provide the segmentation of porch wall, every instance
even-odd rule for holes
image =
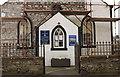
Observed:
[[[69,58],[70,60],[70,65],[74,65],[75,64],[74,61],[74,46],[69,46],[69,35],[76,35],[76,42],[78,42],[78,27],[67,19],[62,15],[59,13],[58,12],[55,16],[50,19],[48,20],[50,21],[48,21],[39,27],[39,38],[40,36],[39,41],[41,37],[40,32],[40,31],[45,30],[49,30],[50,33],[49,37],[50,35],[50,44],[45,45],[45,62],[46,60],[45,64],[46,63],[45,65],[47,66],[51,66],[51,59],[54,58]],[[51,37],[54,37],[52,35],[52,31],[58,24],[59,21],[60,23],[60,25],[65,29],[66,33],[66,44],[67,50],[51,50],[52,46],[51,48],[52,44]],[[43,54],[42,52],[41,54],[41,47],[39,47],[39,55],[40,57],[42,53]],[[41,45],[40,40],[39,45],[40,46]]]

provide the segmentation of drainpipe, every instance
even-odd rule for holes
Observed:
[[[110,22],[111,26],[111,41],[112,47],[111,45],[112,49],[111,48],[112,51],[112,55],[113,53],[113,31],[112,22]],[[108,5],[109,4],[102,0],[101,1],[106,4],[106,6],[109,6],[110,8],[110,18],[112,18],[112,11],[113,5]]]
[[[35,26],[36,31],[35,29],[36,33],[36,46],[35,50],[37,58],[39,55],[39,27]],[[42,50],[41,49],[41,51],[42,51]]]
[[[113,31],[112,22],[110,22],[111,26],[111,38],[112,50],[112,55],[113,53]],[[110,9],[110,18],[112,18],[112,11],[113,5],[109,5]]]

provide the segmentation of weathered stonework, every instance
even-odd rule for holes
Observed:
[[[120,70],[120,58],[119,60],[120,56],[109,56],[109,58],[108,58],[105,56],[99,57],[95,56],[97,57],[93,56],[95,57],[89,56],[91,57],[82,57],[81,60],[81,68],[87,71],[88,73],[93,74],[119,74]]]
[[[19,0],[9,0],[9,1],[3,4],[2,7],[2,17],[23,17],[24,3],[23,1]],[[18,39],[18,22],[11,22],[7,21],[9,22],[2,22],[2,39]],[[32,23],[32,27],[33,29],[36,27],[34,26],[39,26],[45,22],[50,18],[52,17],[52,14],[44,13],[28,13],[28,17],[29,17]],[[77,1],[73,0],[67,1],[69,0],[65,0],[61,2],[60,3],[64,2],[62,3],[77,4],[82,4],[78,6],[79,5],[67,5],[67,7],[66,7],[62,5],[63,10],[68,10],[72,9],[77,10],[85,10],[84,5],[84,0],[80,1],[82,0]],[[35,9],[46,10],[44,9],[48,10],[52,9],[52,5],[29,5],[27,6],[28,5],[24,6],[28,9]],[[41,3],[48,4],[52,4],[56,3],[57,0],[40,0],[36,1],[36,0],[33,2],[33,0],[32,1],[30,0],[26,0],[29,2],[27,3],[34,4],[41,4],[39,3],[43,4]],[[36,35],[35,30],[33,30],[32,33],[32,41],[33,49],[29,50],[31,49],[27,50],[29,49],[25,50],[28,52],[32,52],[32,50],[34,54],[35,52],[35,48],[36,42],[35,44],[36,40],[35,42],[36,38]],[[11,43],[16,44],[19,42],[16,40],[6,40],[2,41],[3,45],[5,43],[9,43],[7,44]],[[14,47],[16,51],[17,50],[18,52],[21,50]],[[47,17],[45,18],[45,16],[48,15]],[[44,21],[43,19],[44,17],[45,19]],[[66,8],[68,7],[71,9]],[[68,16],[67,16],[68,18],[70,17]],[[22,48],[21,51],[22,53]],[[4,53],[4,50],[3,51]]]
[[[13,57],[9,58],[2,58],[2,63],[3,67],[2,65],[3,69],[2,67],[3,71],[3,75],[29,75],[27,74],[32,75],[38,75],[43,74],[43,58],[39,57],[33,57],[35,58],[31,57],[28,57],[30,58],[26,57],[19,58],[17,57]]]
[[[23,13],[23,2],[6,2],[6,3],[2,5],[2,15],[3,13],[5,17],[19,17],[24,16],[20,13]]]
[[[16,23],[3,23],[2,26],[2,39],[17,39],[17,28],[16,30],[17,26],[18,23],[14,22]],[[9,42],[10,42],[10,41],[9,40]]]

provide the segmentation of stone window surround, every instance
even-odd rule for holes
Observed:
[[[93,35],[92,33],[93,37],[93,43],[96,44],[96,27],[94,26],[96,26],[94,21],[92,21],[93,27]],[[87,18],[91,18],[92,17],[88,15],[84,17],[81,23],[82,28],[83,31],[83,25],[85,24],[83,24]],[[87,47],[92,48],[96,48],[96,46],[87,46],[83,45],[82,48],[89,48]],[[82,41],[84,42],[83,39]],[[79,29],[80,28],[81,28],[80,26]],[[83,33],[83,32],[82,31],[82,33]],[[79,42],[80,42],[80,41],[79,40]],[[80,29],[80,30],[81,30],[81,29]]]
[[[29,17],[25,16],[26,19],[24,20],[28,19],[29,23],[30,21],[31,29],[31,43],[30,41],[31,45],[32,46],[24,47],[24,49],[33,49],[32,44],[32,22]],[[18,39],[19,39],[20,34],[20,30],[19,26],[21,21],[19,21],[18,24],[18,31],[17,29],[18,33],[17,31],[18,35]],[[17,48],[19,49],[23,49],[23,47],[18,46]],[[18,40],[18,44],[20,44],[19,40]]]
[[[65,30],[60,24],[59,22],[58,25],[52,30],[51,37],[51,50],[67,50],[67,46],[66,48],[67,44],[67,38],[66,37],[67,35]],[[64,43],[63,47],[64,46],[63,48],[58,48],[60,47],[56,48],[54,46],[54,40],[53,42],[54,38],[54,36],[53,38],[54,33],[56,30],[57,29],[59,28],[63,31],[64,35],[64,41],[63,45]]]

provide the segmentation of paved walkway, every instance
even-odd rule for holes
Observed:
[[[78,75],[80,74],[76,72],[75,67],[46,67],[46,75]]]
[[[90,74],[83,70],[82,70],[80,74],[76,72],[75,67],[46,67],[46,77],[48,76],[49,77],[51,75],[55,76],[56,77],[56,75],[66,75],[68,77],[71,75],[74,77],[120,77],[120,75],[114,74],[110,73],[112,74],[108,73],[107,75],[107,73],[103,74]]]
[[[80,74],[76,72],[75,67],[46,67],[46,75],[38,75],[36,76],[32,75],[28,76],[22,75],[24,76],[19,75],[21,76],[18,75],[12,76],[11,75],[9,76],[10,75],[6,76],[1,76],[4,77],[120,77],[120,75],[113,74],[109,75],[111,74],[104,74],[100,75],[102,74],[90,75],[88,73],[83,70]]]

